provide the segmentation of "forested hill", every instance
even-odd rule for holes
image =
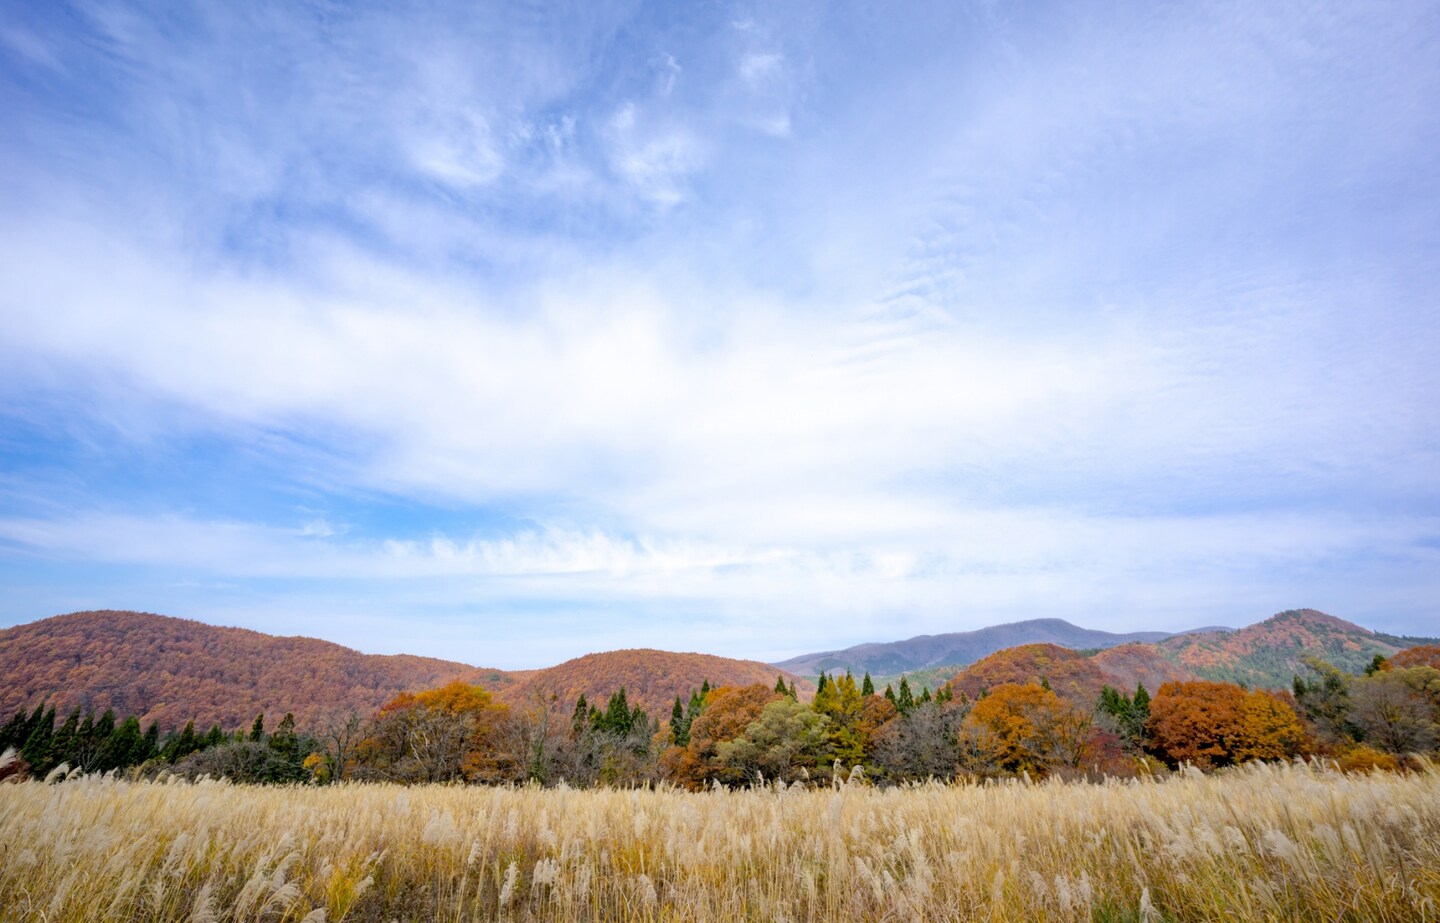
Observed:
[[[568,709],[580,694],[601,707],[612,694],[623,687],[631,705],[640,704],[653,718],[667,718],[675,696],[686,698],[708,680],[711,685],[774,684],[781,671],[771,665],[703,654],[629,649],[588,655],[546,669],[508,672],[412,655],[367,655],[324,640],[275,636],[243,629],[217,627],[194,621],[126,611],[94,611],[58,616],[0,631],[0,716],[49,700],[62,715],[77,705],[100,712],[108,708],[171,728],[192,720],[202,729],[216,723],[227,730],[247,727],[260,712],[275,719],[291,711],[302,729],[318,729],[353,712],[367,717],[401,692],[419,692],[458,679],[484,687],[502,701],[521,707],[536,695],[553,696]],[[811,682],[785,673],[803,695],[814,690]]]
[[[653,718],[668,718],[675,696],[685,700],[707,680],[712,687],[760,684],[773,686],[782,672],[787,682],[796,682],[798,693],[807,698],[814,688],[813,683],[765,663],[694,653],[679,653],[647,649],[637,649],[591,654],[546,669],[533,671],[499,693],[500,699],[519,706],[538,693],[547,696],[555,694],[562,703],[573,703],[582,692],[590,703],[601,705],[618,689],[624,688],[630,705],[640,704]]]
[[[1435,638],[1401,638],[1376,632],[1313,609],[1283,611],[1261,622],[1233,632],[1193,634],[1171,637],[1154,646],[1170,662],[1203,678],[1267,688],[1288,688],[1295,674],[1305,674],[1304,657],[1317,657],[1349,672],[1360,672],[1377,654],[1388,657],[1405,648],[1421,644],[1434,644]]]
[[[460,677],[496,690],[515,681],[510,674],[437,659],[408,655],[368,655],[319,639],[272,636],[244,629],[217,627],[194,621],[136,612],[90,610],[0,630],[0,714],[9,714],[47,697],[62,715],[75,706],[139,715],[143,721],[174,727],[193,719],[200,728],[215,724],[227,729],[247,726],[259,712],[276,717],[292,711],[301,727],[313,727],[353,711],[367,716],[402,691],[424,690]]]

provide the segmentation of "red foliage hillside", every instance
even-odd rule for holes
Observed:
[[[1090,658],[1080,653],[1052,644],[1030,644],[999,651],[971,665],[950,681],[955,690],[975,699],[980,693],[1004,683],[1025,684],[1046,681],[1055,693],[1065,698],[1088,705],[1095,701],[1104,685],[1114,683]]]
[[[1157,643],[1156,648],[1170,660],[1207,679],[1239,683],[1259,688],[1288,688],[1293,675],[1305,674],[1304,657],[1317,657],[1347,672],[1360,672],[1376,654],[1391,657],[1405,645],[1354,624],[1311,609],[1284,611],[1256,624],[1231,632],[1210,632],[1177,636]]]
[[[507,673],[478,670],[465,664],[409,655],[368,655],[318,639],[272,636],[244,629],[215,627],[194,621],[134,612],[96,611],[76,613],[0,630],[0,716],[48,699],[61,715],[76,705],[142,715],[142,722],[156,720],[169,728],[193,719],[202,728],[216,722],[226,730],[245,727],[262,711],[272,723],[287,711],[294,713],[300,728],[313,728],[354,711],[366,716],[403,691],[425,690],[459,677],[495,690],[513,681]]]
[[[1419,666],[1429,666],[1436,669],[1440,669],[1440,646],[1434,645],[1420,645],[1403,650],[1388,659],[1386,667],[1390,669],[1401,669]]]
[[[1127,694],[1132,693],[1137,684],[1143,684],[1152,695],[1165,682],[1187,682],[1200,679],[1199,675],[1189,669],[1166,658],[1152,643],[1131,643],[1099,652],[1090,659],[1107,676],[1109,685]]]
[[[813,691],[813,685],[769,664],[694,653],[679,653],[648,649],[633,649],[591,654],[545,669],[533,671],[498,693],[503,702],[520,703],[538,691],[547,696],[554,693],[568,708],[583,692],[589,702],[602,708],[611,694],[623,687],[630,705],[640,704],[652,718],[668,719],[676,695],[685,699],[708,679],[711,687],[759,684],[773,687],[778,675],[784,674],[787,682],[796,681],[799,689]]]

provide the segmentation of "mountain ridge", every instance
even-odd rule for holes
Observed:
[[[842,649],[801,655],[777,662],[774,666],[804,674],[849,670],[857,675],[864,672],[887,676],[944,665],[964,667],[1000,650],[1025,644],[1053,644],[1072,649],[1108,648],[1138,641],[1154,642],[1173,637],[1175,633],[1158,631],[1119,633],[1083,628],[1059,618],[1042,618],[1001,624],[967,631],[920,635],[894,642],[870,642]]]

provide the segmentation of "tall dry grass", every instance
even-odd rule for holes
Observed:
[[[142,783],[91,778],[0,786],[0,921],[208,920],[651,920],[684,921],[919,920],[1440,920],[1440,770],[1354,777],[1310,766],[1257,766],[1217,775],[1181,774],[1163,781],[1093,785],[1053,783],[895,789],[716,791],[590,791],[365,785],[278,788]]]

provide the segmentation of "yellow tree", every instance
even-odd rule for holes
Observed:
[[[501,723],[509,711],[505,705],[493,701],[487,690],[457,680],[439,688],[415,694],[403,693],[382,707],[360,752],[369,774],[398,781],[447,781],[461,778],[472,781],[491,780],[509,776],[497,744]]]
[[[1042,775],[1059,766],[1077,766],[1083,758],[1092,717],[1037,683],[1018,684],[1005,683],[991,690],[973,706],[961,725],[960,736],[961,753],[966,767],[978,772]]]

